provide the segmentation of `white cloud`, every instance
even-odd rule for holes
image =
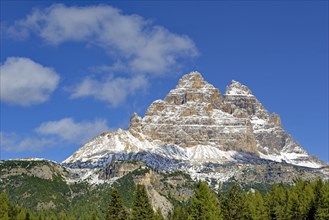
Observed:
[[[1,146],[0,144],[1,150],[3,150],[8,152],[12,152],[33,151],[37,151],[41,150],[45,148],[53,147],[56,143],[54,139],[41,137],[21,137],[18,135],[14,133],[10,133],[0,132],[0,140]]]
[[[39,127],[34,130],[41,135],[46,135],[55,136],[67,142],[72,143],[81,144],[85,142],[95,136],[105,131],[109,131],[106,120],[102,119],[97,119],[93,121],[88,121],[76,122],[71,118],[64,118],[57,121],[50,121],[42,123]]]
[[[61,147],[70,145],[75,144],[79,145],[84,143],[89,140],[95,136],[100,134],[105,131],[109,131],[106,120],[104,119],[97,119],[93,121],[86,121],[76,122],[71,118],[64,118],[57,121],[51,121],[45,122],[35,129],[33,133],[23,135],[19,135],[15,133],[4,132],[0,132],[0,145],[1,151],[13,152],[34,151],[40,151],[48,148],[55,147]]]
[[[146,78],[142,76],[139,76],[131,78],[124,78],[118,77],[116,78],[108,77],[102,80],[98,80],[90,78],[86,78],[78,85],[74,88],[72,93],[71,98],[75,98],[91,96],[98,100],[105,101],[113,106],[117,106],[123,102],[127,96],[135,93],[138,91],[144,90],[148,86],[148,82]]]
[[[28,106],[29,105],[36,104],[44,102],[48,100],[50,95],[56,88],[58,84],[60,78],[58,74],[52,69],[41,65],[28,58],[18,57],[10,57],[6,59],[5,63],[0,66],[0,77],[1,81],[0,92],[1,101],[16,105]]]
[[[13,26],[9,28],[12,33],[20,33],[17,35],[27,36],[29,33],[34,32],[50,44],[57,45],[67,41],[76,41],[94,45],[102,48],[107,51],[112,58],[120,63],[124,63],[125,69],[131,73],[140,73],[145,74],[160,75],[174,71],[179,65],[178,60],[195,57],[198,53],[193,41],[189,37],[173,33],[163,27],[155,25],[151,22],[138,15],[126,15],[117,9],[107,5],[101,5],[81,7],[67,6],[60,4],[55,4],[48,8],[42,10],[37,8],[23,20],[19,21]]]

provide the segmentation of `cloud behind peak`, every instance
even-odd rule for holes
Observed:
[[[161,26],[155,25],[150,21],[138,15],[125,15],[120,10],[108,5],[100,5],[80,7],[74,6],[66,6],[62,4],[55,4],[45,9],[35,9],[23,20],[17,21],[15,25],[10,27],[11,33],[24,33],[25,37],[29,33],[35,33],[45,41],[52,45],[58,45],[65,42],[72,41],[81,42],[94,45],[105,50],[113,60],[125,64],[127,72],[157,75],[161,75],[176,70],[179,65],[178,60],[193,58],[199,54],[193,41],[187,36],[173,33]]]

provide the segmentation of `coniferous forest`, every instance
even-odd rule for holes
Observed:
[[[89,219],[123,220],[127,219],[132,220],[161,220],[165,219],[176,220],[234,220],[238,219],[255,220],[301,220],[305,219],[310,220],[314,219],[325,220],[329,220],[329,183],[319,179],[315,181],[305,181],[300,179],[290,186],[282,184],[274,184],[269,191],[262,193],[256,190],[243,191],[238,183],[233,183],[225,192],[220,185],[216,192],[209,188],[205,182],[198,182],[195,187],[194,194],[188,202],[182,204],[177,203],[169,216],[163,216],[160,209],[154,210],[151,204],[144,185],[136,185],[134,191],[132,208],[126,208],[117,188],[111,188],[109,194],[110,200],[108,201],[107,210],[101,215],[95,210],[89,210]],[[40,211],[33,211],[17,205],[10,202],[7,195],[3,193],[0,196],[0,220],[6,220],[10,219],[25,220],[33,219],[40,220],[69,220],[82,219],[78,215],[63,211],[59,213],[55,213]]]

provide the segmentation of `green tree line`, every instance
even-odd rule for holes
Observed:
[[[223,192],[221,185],[217,192],[211,190],[205,182],[198,182],[196,186],[194,194],[189,201],[182,204],[177,204],[169,215],[164,217],[160,209],[154,210],[149,199],[146,189],[144,185],[138,185],[135,187],[133,204],[131,208],[125,207],[121,196],[116,188],[111,188],[108,209],[102,212],[98,210],[90,210],[89,215],[86,219],[97,220],[162,220],[166,219],[173,220],[234,220],[238,219],[255,220],[325,220],[329,220],[329,183],[319,179],[315,181],[305,181],[298,179],[293,185],[289,186],[282,184],[274,184],[269,191],[263,194],[256,190],[251,190],[247,192],[243,191],[238,183],[233,183],[227,191]],[[2,193],[0,196],[0,220],[61,220],[77,220],[83,218],[65,212],[57,213],[46,213],[42,211],[36,212],[20,207],[9,202],[7,195]]]
[[[298,179],[293,185],[289,187],[282,184],[274,184],[269,192],[263,194],[256,190],[244,192],[237,183],[233,183],[227,192],[223,192],[220,186],[217,194],[208,188],[207,184],[203,182],[199,183],[192,198],[189,203],[184,206],[180,205],[175,207],[169,220],[182,220],[186,219],[191,220],[267,220],[329,220],[329,183],[318,180],[311,182]]]

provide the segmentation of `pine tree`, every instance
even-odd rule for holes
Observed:
[[[309,214],[311,211],[312,205],[314,201],[315,198],[312,185],[307,182],[302,180],[303,179],[296,179],[294,187],[293,185],[289,191],[288,202],[287,212],[288,210],[288,218],[292,220],[299,219],[308,219],[310,218]]]
[[[321,191],[321,193],[319,199],[319,203],[316,212],[316,219],[323,220],[328,220],[329,218],[329,182],[327,182],[322,186]]]
[[[40,220],[45,220],[45,218],[43,214],[41,213],[39,213],[37,219]]]
[[[183,207],[181,206],[183,205],[179,205],[180,206],[176,206],[174,209],[172,214],[171,215],[170,220],[186,220],[188,217],[188,215],[185,208]]]
[[[68,220],[68,218],[66,213],[63,209],[58,215],[58,217],[62,220]]]
[[[133,207],[131,219],[134,220],[154,220],[155,218],[154,212],[151,205],[149,200],[148,197],[145,186],[143,185],[137,185],[136,193],[133,205]]]
[[[162,212],[160,208],[158,208],[155,214],[155,220],[164,220],[164,218],[162,214]]]
[[[288,218],[287,208],[288,198],[288,191],[284,186],[283,184],[278,184],[280,185],[273,184],[271,190],[266,196],[265,199],[267,208],[270,218],[270,219],[283,220],[287,220]]]
[[[314,220],[315,218],[316,212],[320,204],[321,191],[323,186],[323,182],[320,178],[315,181],[310,183],[311,188],[312,186],[313,192],[313,196],[314,198],[312,202],[311,203],[307,218],[309,220]]]
[[[25,220],[31,220],[30,213],[28,211],[25,216]]]
[[[269,218],[266,207],[265,206],[262,194],[258,191],[256,190],[255,192],[251,192],[246,195],[246,203],[248,210],[248,219],[259,220],[264,220],[269,219]]]
[[[287,207],[289,219],[293,220],[296,219],[301,219],[300,217],[301,213],[299,211],[299,201],[298,196],[295,189],[291,189],[290,191],[289,189],[289,194],[288,207]]]
[[[7,219],[5,220],[9,219],[9,213],[10,205],[7,195],[3,193],[1,193],[0,196],[0,219]]]
[[[110,194],[110,201],[106,218],[108,220],[123,220],[127,219],[127,213],[123,205],[122,199],[121,198],[117,189],[113,188],[112,187]],[[95,216],[96,218],[96,213]]]
[[[245,196],[242,191],[239,185],[235,182],[234,182],[230,188],[225,198],[224,199],[223,209],[224,219],[231,220],[241,219],[245,219],[248,214],[248,210],[245,201]]]
[[[26,214],[27,210],[26,212],[26,209],[21,209],[17,216],[17,220],[25,220]]]
[[[98,220],[97,216],[95,212],[93,212],[90,219],[93,220]]]
[[[47,219],[51,220],[57,220],[56,216],[53,214],[50,216],[51,217]]]
[[[206,183],[202,182],[199,182],[194,195],[190,200],[189,213],[188,219],[191,220],[217,220],[222,219],[222,218],[218,201],[215,194],[210,190]]]

